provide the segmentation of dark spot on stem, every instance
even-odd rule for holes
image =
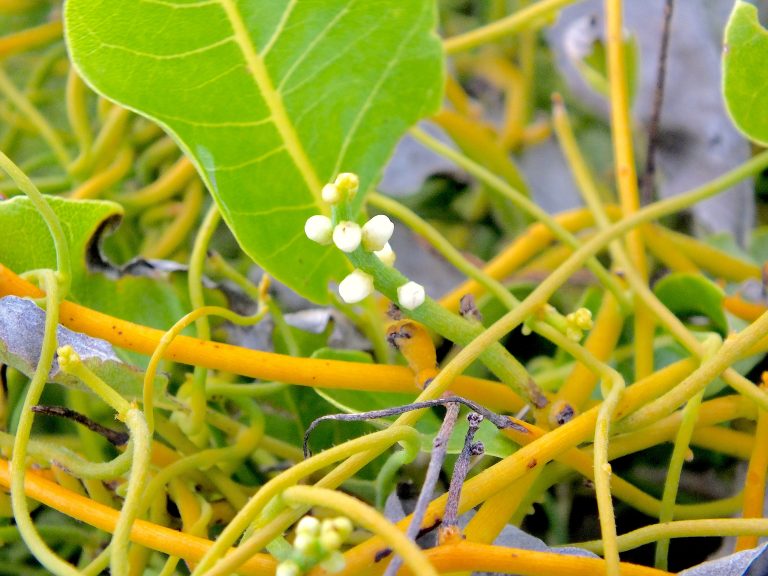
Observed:
[[[555,418],[557,425],[561,426],[573,419],[575,412],[572,406],[566,403],[556,415]]]
[[[537,464],[538,463],[536,458],[532,458],[527,464],[527,468],[531,469],[535,467]]]
[[[386,548],[377,552],[376,553],[374,557],[374,562],[377,563],[392,554],[392,549],[390,548]]]

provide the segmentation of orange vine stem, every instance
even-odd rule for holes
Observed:
[[[543,223],[535,223],[530,226],[496,257],[483,267],[483,272],[495,279],[500,279],[508,275],[530,260],[550,244],[555,239],[552,233]],[[570,211],[561,213],[554,216],[555,221],[568,231],[574,233],[594,225],[594,217],[587,208],[580,208]],[[457,310],[461,297],[469,293],[479,296],[485,293],[485,288],[473,279],[463,283],[439,300],[440,304],[450,310]],[[605,207],[610,217],[616,219],[619,215],[618,207],[610,205]]]
[[[564,574],[571,576],[592,576],[605,573],[607,563],[601,558],[592,558],[502,547],[463,541],[456,542],[424,551],[431,562],[441,573],[449,573],[464,570],[510,573],[518,574],[522,576],[560,576]],[[620,566],[621,576],[666,576],[670,573],[653,568],[622,562]]]
[[[765,448],[768,437],[768,412],[762,409],[758,411],[757,426],[755,433],[753,450],[749,462],[744,485],[744,500],[742,517],[747,518],[762,518],[765,500],[766,474],[768,470],[768,453]],[[742,535],[737,538],[734,549],[735,552],[757,547],[758,543],[758,535]],[[762,376],[764,389],[768,383],[768,373],[764,372]]]
[[[114,532],[120,512],[62,487],[46,479],[35,470],[27,470],[25,474],[25,495],[66,515],[70,516],[106,532]],[[210,540],[190,535],[142,520],[135,520],[131,533],[131,540],[136,543],[170,555],[178,556],[193,562],[199,561],[212,544]],[[274,573],[276,562],[271,556],[263,554],[255,554],[238,569],[240,573],[255,576],[266,576]],[[10,473],[8,461],[0,458],[0,484],[7,489],[10,485]]]
[[[350,362],[293,357],[279,354],[256,351],[222,343],[201,340],[180,335],[166,350],[164,358],[174,361],[247,376],[307,386],[373,391],[411,393],[416,394],[420,391],[409,368],[400,366],[362,364]],[[61,323],[73,330],[106,340],[119,347],[151,356],[165,332],[122,320],[64,300],[61,305]],[[526,403],[505,385],[483,379],[461,376],[454,380],[453,391],[494,409],[517,412]],[[10,295],[40,297],[41,291],[0,263],[0,296]]]

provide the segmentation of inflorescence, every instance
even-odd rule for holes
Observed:
[[[393,266],[396,256],[389,243],[394,231],[394,224],[386,215],[377,215],[368,220],[362,227],[354,221],[340,218],[340,206],[347,207],[346,203],[350,201],[357,192],[359,185],[358,176],[352,173],[340,173],[333,183],[326,184],[321,191],[322,200],[332,206],[332,218],[322,215],[313,215],[306,221],[305,232],[308,238],[322,245],[334,244],[340,250],[348,254],[360,249],[373,253],[386,266]],[[361,301],[374,291],[374,278],[363,270],[355,269],[339,283],[339,295],[345,303],[353,304]],[[408,281],[397,288],[398,305],[403,309],[412,310],[421,305],[426,297],[424,287],[416,282]]]

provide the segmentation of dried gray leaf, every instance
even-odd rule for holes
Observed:
[[[657,155],[659,177],[659,195],[664,198],[684,192],[704,183],[746,161],[750,154],[749,145],[733,126],[725,110],[721,94],[721,36],[732,3],[712,0],[678,0],[675,4],[671,25],[665,94],[661,117],[660,144]],[[574,97],[607,119],[608,107],[606,99],[591,89],[578,72],[575,62],[588,53],[594,40],[603,38],[604,28],[602,0],[588,0],[563,10],[556,25],[546,35],[555,53],[558,65]],[[653,106],[664,4],[664,0],[647,0],[643,2],[626,2],[624,22],[627,29],[637,39],[640,55],[640,67],[633,113],[640,126],[648,124]],[[752,226],[755,215],[754,197],[751,182],[745,181],[726,192],[693,207],[691,211],[697,226],[705,232],[730,232],[742,243]],[[568,177],[563,175],[564,195],[576,197],[576,191]],[[525,170],[535,190],[540,172]]]
[[[45,312],[31,300],[14,296],[7,296],[0,299],[0,363],[6,364],[30,377],[36,369],[40,356],[45,326]],[[142,398],[143,380],[143,371],[122,361],[108,342],[79,333],[60,325],[57,329],[57,347],[69,345],[76,351],[85,365],[126,398],[130,400],[138,400]],[[56,357],[48,377],[48,382],[61,384],[70,387],[85,389],[84,385],[76,378],[60,370]],[[167,381],[164,377],[158,376],[155,381],[156,398],[162,402]]]
[[[768,544],[759,547],[743,551],[715,560],[703,563],[678,573],[678,576],[764,576],[768,570],[768,556],[766,552]]]

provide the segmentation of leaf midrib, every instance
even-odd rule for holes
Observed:
[[[217,0],[225,12],[233,30],[233,36],[245,59],[247,68],[252,75],[271,114],[274,123],[285,144],[286,151],[298,169],[318,206],[323,207],[320,194],[322,184],[302,145],[295,128],[289,117],[279,93],[275,88],[263,60],[257,52],[251,40],[244,22],[233,0]]]

